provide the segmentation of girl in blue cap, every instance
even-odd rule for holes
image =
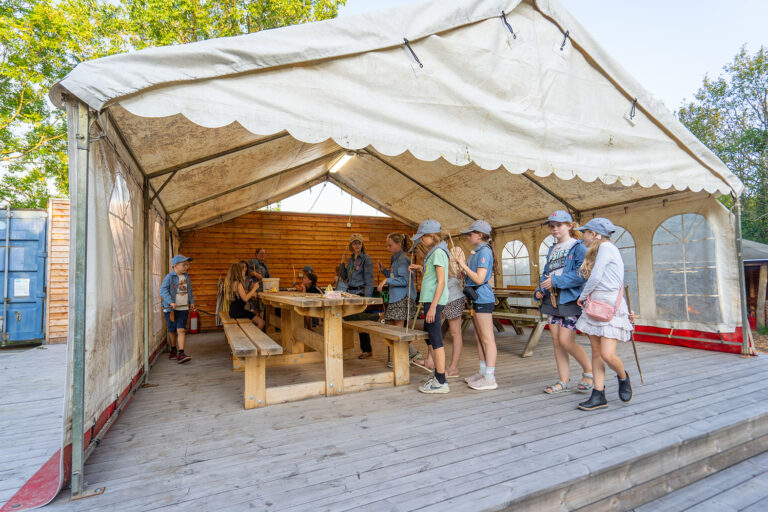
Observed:
[[[589,316],[588,309],[583,312],[576,324],[576,328],[589,336],[592,349],[592,361],[594,369],[594,387],[590,399],[579,404],[578,408],[589,411],[608,406],[604,389],[605,377],[605,363],[617,374],[620,401],[627,403],[631,401],[633,394],[629,376],[616,352],[616,346],[619,341],[630,341],[632,328],[628,309],[623,294],[624,266],[620,251],[609,239],[616,228],[610,220],[603,218],[594,218],[578,229],[584,233],[584,243],[589,247],[579,273],[587,280],[577,302],[584,308],[590,300],[598,301],[615,307],[615,312],[611,319],[606,321],[595,319]]]
[[[469,259],[466,263],[460,260],[458,262],[465,275],[465,290],[469,288],[474,290],[477,296],[472,302],[472,307],[474,314],[472,318],[476,336],[479,360],[479,369],[476,374],[465,379],[470,388],[477,390],[492,390],[498,387],[495,377],[495,367],[497,355],[497,351],[493,326],[493,312],[495,304],[495,297],[490,282],[496,271],[497,264],[494,257],[491,225],[482,220],[476,220],[467,230],[461,231],[467,237],[470,244],[474,247]]]
[[[425,317],[424,328],[429,334],[428,345],[431,359],[435,362],[434,376],[426,381],[418,390],[423,393],[448,393],[451,389],[446,381],[445,368],[445,351],[442,340],[441,325],[443,308],[448,303],[449,294],[446,284],[447,269],[449,264],[449,250],[441,235],[441,226],[439,222],[434,220],[425,220],[419,227],[417,232],[412,238],[413,244],[420,243],[429,251],[425,256],[423,266],[415,264],[409,265],[408,270],[423,272],[421,287],[421,293],[419,299],[424,305]]]
[[[556,241],[549,250],[539,286],[535,292],[535,298],[542,300],[541,313],[548,315],[548,322],[553,341],[554,352],[559,380],[554,384],[545,388],[544,392],[548,394],[557,394],[568,390],[570,366],[569,355],[573,356],[583,369],[582,378],[575,390],[587,393],[593,386],[592,364],[584,348],[575,341],[576,323],[581,312],[581,306],[576,303],[586,280],[579,272],[587,250],[582,242],[573,237],[573,219],[569,213],[560,209],[549,216],[545,225],[549,225],[550,232]]]

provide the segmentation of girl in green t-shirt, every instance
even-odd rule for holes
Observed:
[[[442,311],[449,298],[449,292],[446,285],[446,277],[449,260],[449,249],[442,239],[440,222],[433,220],[425,220],[419,227],[417,232],[412,238],[414,244],[420,243],[429,251],[424,259],[424,265],[411,264],[408,270],[423,272],[419,302],[424,302],[425,320],[423,329],[429,333],[428,345],[431,359],[435,362],[434,376],[419,387],[419,391],[425,393],[446,393],[450,391],[445,374],[445,350],[443,346],[441,329]]]

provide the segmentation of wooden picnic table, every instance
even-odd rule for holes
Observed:
[[[381,298],[365,297],[344,293],[339,298],[327,298],[323,295],[291,291],[279,291],[275,292],[259,292],[258,297],[266,306],[267,334],[282,345],[287,364],[302,364],[323,361],[325,366],[325,381],[291,385],[268,390],[267,401],[273,403],[300,399],[320,395],[332,396],[341,394],[370,384],[369,380],[356,377],[344,378],[343,363],[345,355],[345,337],[343,333],[343,317],[362,312],[370,305],[383,303]],[[304,324],[303,317],[322,319],[322,333],[307,329]],[[353,351],[354,347],[347,336],[347,351]],[[281,312],[279,317],[276,313],[278,308]],[[307,347],[315,352],[308,352]]]
[[[492,314],[494,325],[499,332],[505,332],[501,319],[508,320],[517,334],[523,335],[523,325],[532,325],[533,327],[521,357],[530,357],[534,352],[546,324],[546,319],[539,313],[539,305],[534,302],[531,290],[500,289],[494,289],[494,294],[496,298],[496,305]],[[471,313],[468,309],[463,312],[462,335],[471,320]],[[510,303],[509,298],[527,298],[528,300],[522,303]]]

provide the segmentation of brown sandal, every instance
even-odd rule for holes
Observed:
[[[372,358],[372,353],[370,352],[362,352],[358,357],[358,359],[365,359]]]

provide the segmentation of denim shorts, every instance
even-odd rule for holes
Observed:
[[[472,309],[477,313],[489,313],[487,314],[493,313],[495,307],[495,303],[484,303],[480,304],[476,303],[472,303]]]
[[[168,329],[169,332],[173,333],[177,331],[177,329],[186,329],[187,320],[189,315],[189,310],[175,310],[175,317],[174,321],[171,321],[170,316],[170,311],[164,313]]]

